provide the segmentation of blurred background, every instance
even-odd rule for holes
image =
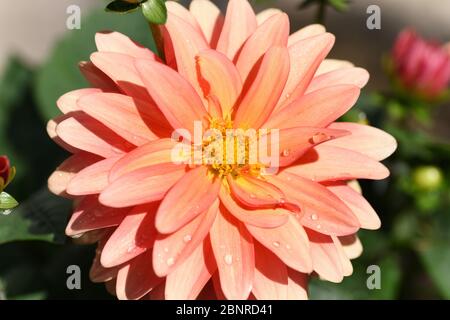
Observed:
[[[353,261],[354,274],[338,285],[315,280],[310,284],[310,299],[450,299],[450,105],[447,85],[438,97],[431,98],[401,85],[401,74],[390,55],[399,32],[406,28],[412,28],[424,38],[441,43],[450,42],[450,1],[434,0],[323,0],[311,1],[297,0],[260,0],[252,2],[257,11],[270,7],[280,8],[290,15],[292,32],[317,20],[320,4],[324,2],[323,24],[338,38],[330,57],[348,60],[368,70],[372,76],[357,105],[343,120],[369,123],[394,135],[399,143],[399,149],[386,163],[392,173],[390,178],[383,181],[361,183],[364,194],[381,217],[383,227],[377,231],[361,231],[359,235],[364,247],[364,255]],[[87,275],[96,248],[75,244],[63,235],[72,204],[49,194],[46,188],[47,177],[67,155],[48,138],[45,129],[47,120],[59,113],[54,102],[62,93],[87,86],[77,68],[78,61],[87,60],[95,48],[93,35],[100,30],[117,30],[150,47],[154,45],[145,21],[139,12],[122,16],[104,12],[106,2],[101,0],[39,0],[12,3],[0,0],[0,38],[2,42],[0,49],[0,155],[7,155],[17,170],[17,177],[7,189],[21,204],[9,215],[0,215],[0,299],[111,299],[102,285],[91,283]],[[66,267],[73,264],[80,265],[82,272],[82,290],[68,290]],[[381,267],[381,290],[369,290],[366,285],[367,267],[374,264]],[[366,26],[368,6],[374,4],[381,8],[381,30],[369,30]],[[81,7],[81,30],[67,30],[66,21],[69,15],[66,11],[71,4]],[[213,1],[224,10],[227,1]]]

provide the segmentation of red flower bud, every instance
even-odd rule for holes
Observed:
[[[0,176],[3,180],[3,184],[0,183],[0,188],[5,185],[6,185],[9,179],[11,170],[10,165],[9,159],[5,156],[0,156]]]

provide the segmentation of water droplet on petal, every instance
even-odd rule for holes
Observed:
[[[317,226],[317,229],[321,229],[321,225],[319,223]]]
[[[291,246],[288,244],[286,244],[286,249],[289,250],[291,249]]]
[[[312,140],[314,144],[317,144],[321,143],[330,139],[330,137],[326,134],[322,132],[318,132],[320,133],[317,133],[312,136]]]
[[[280,245],[281,244],[277,241],[275,241],[274,243],[273,241],[273,244],[277,249]]]
[[[255,199],[256,197],[256,195],[254,194],[250,194],[250,198]]]
[[[171,258],[167,259],[167,265],[170,266],[174,265],[175,260],[173,259],[175,258]]]
[[[290,150],[289,149],[285,149],[282,151],[282,155],[285,157],[288,157],[290,154]]]
[[[228,254],[224,256],[224,260],[227,265],[231,265],[233,261],[233,258],[231,254]]]
[[[311,220],[315,221],[318,220],[318,215],[316,214],[312,214],[311,216]]]
[[[186,243],[192,240],[192,236],[190,235],[186,235],[185,237],[184,235],[183,241]]]
[[[169,251],[169,249],[167,247],[163,249],[165,253],[168,253]]]
[[[135,248],[134,246],[129,246],[127,250],[127,253],[131,253]]]
[[[292,179],[292,177],[288,176],[287,176],[286,180],[289,181],[293,180]]]

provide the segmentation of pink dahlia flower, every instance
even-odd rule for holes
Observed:
[[[338,282],[352,273],[351,259],[357,257],[362,249],[355,234],[359,228],[377,229],[381,222],[367,200],[348,183],[356,179],[385,179],[390,172],[379,161],[390,155],[396,147],[396,141],[383,131],[365,125],[333,122],[351,108],[368,79],[368,72],[347,62],[325,59],[335,39],[319,25],[308,26],[290,35],[287,14],[271,9],[256,15],[246,0],[230,0],[225,18],[209,0],[193,0],[189,11],[175,2],[167,2],[169,16],[163,32],[166,62],[162,61],[151,52],[119,33],[99,33],[96,37],[98,52],[91,54],[91,62],[81,63],[81,70],[94,87],[70,92],[59,98],[58,105],[64,115],[49,122],[48,129],[54,140],[73,154],[50,176],[49,187],[54,193],[74,199],[76,206],[66,230],[68,235],[87,243],[98,242],[97,254],[91,270],[92,281],[107,282],[107,288],[121,299],[193,299],[197,298],[260,299],[305,299],[308,276],[314,272],[327,281]],[[270,144],[269,162],[258,156],[254,160],[250,151],[255,141]],[[254,136],[241,140],[239,131],[258,130]],[[206,135],[207,130],[219,135]]]
[[[395,71],[402,85],[418,94],[422,95],[428,98],[435,98],[440,96],[448,87],[450,79],[450,53],[449,46],[444,46],[438,43],[427,41],[420,37],[414,31],[407,29],[400,33],[393,48],[392,57]]]

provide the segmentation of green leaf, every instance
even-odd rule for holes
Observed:
[[[155,24],[165,24],[167,20],[167,9],[165,5],[164,0],[149,0],[141,4],[143,14],[148,21],[149,22]]]
[[[53,195],[45,188],[35,194],[28,200],[23,203],[10,215],[0,215],[0,244],[16,241],[29,240],[37,240],[48,241],[58,243],[64,243],[65,239],[64,231],[71,208],[71,201]]]
[[[78,30],[69,31],[63,39],[57,44],[48,60],[39,71],[36,78],[35,94],[39,106],[40,112],[44,120],[48,120],[54,117],[60,113],[56,106],[56,101],[60,96],[69,91],[89,86],[81,74],[78,68],[78,62],[89,60],[90,54],[96,51],[94,39],[95,33],[104,30],[112,30],[120,32],[154,51],[155,47],[151,33],[145,20],[135,15],[139,13],[133,13],[125,15],[118,15],[110,14],[100,9],[85,17],[83,17],[81,22],[82,28]]]
[[[342,12],[346,10],[347,10],[348,6],[347,0],[328,0],[329,4],[336,10]]]
[[[138,2],[134,3],[121,0],[115,0],[107,5],[106,10],[107,11],[118,13],[129,13],[139,8],[139,4]]]
[[[12,196],[5,192],[1,192],[0,195],[0,211],[3,210],[13,209],[14,208],[18,206],[18,203]]]

